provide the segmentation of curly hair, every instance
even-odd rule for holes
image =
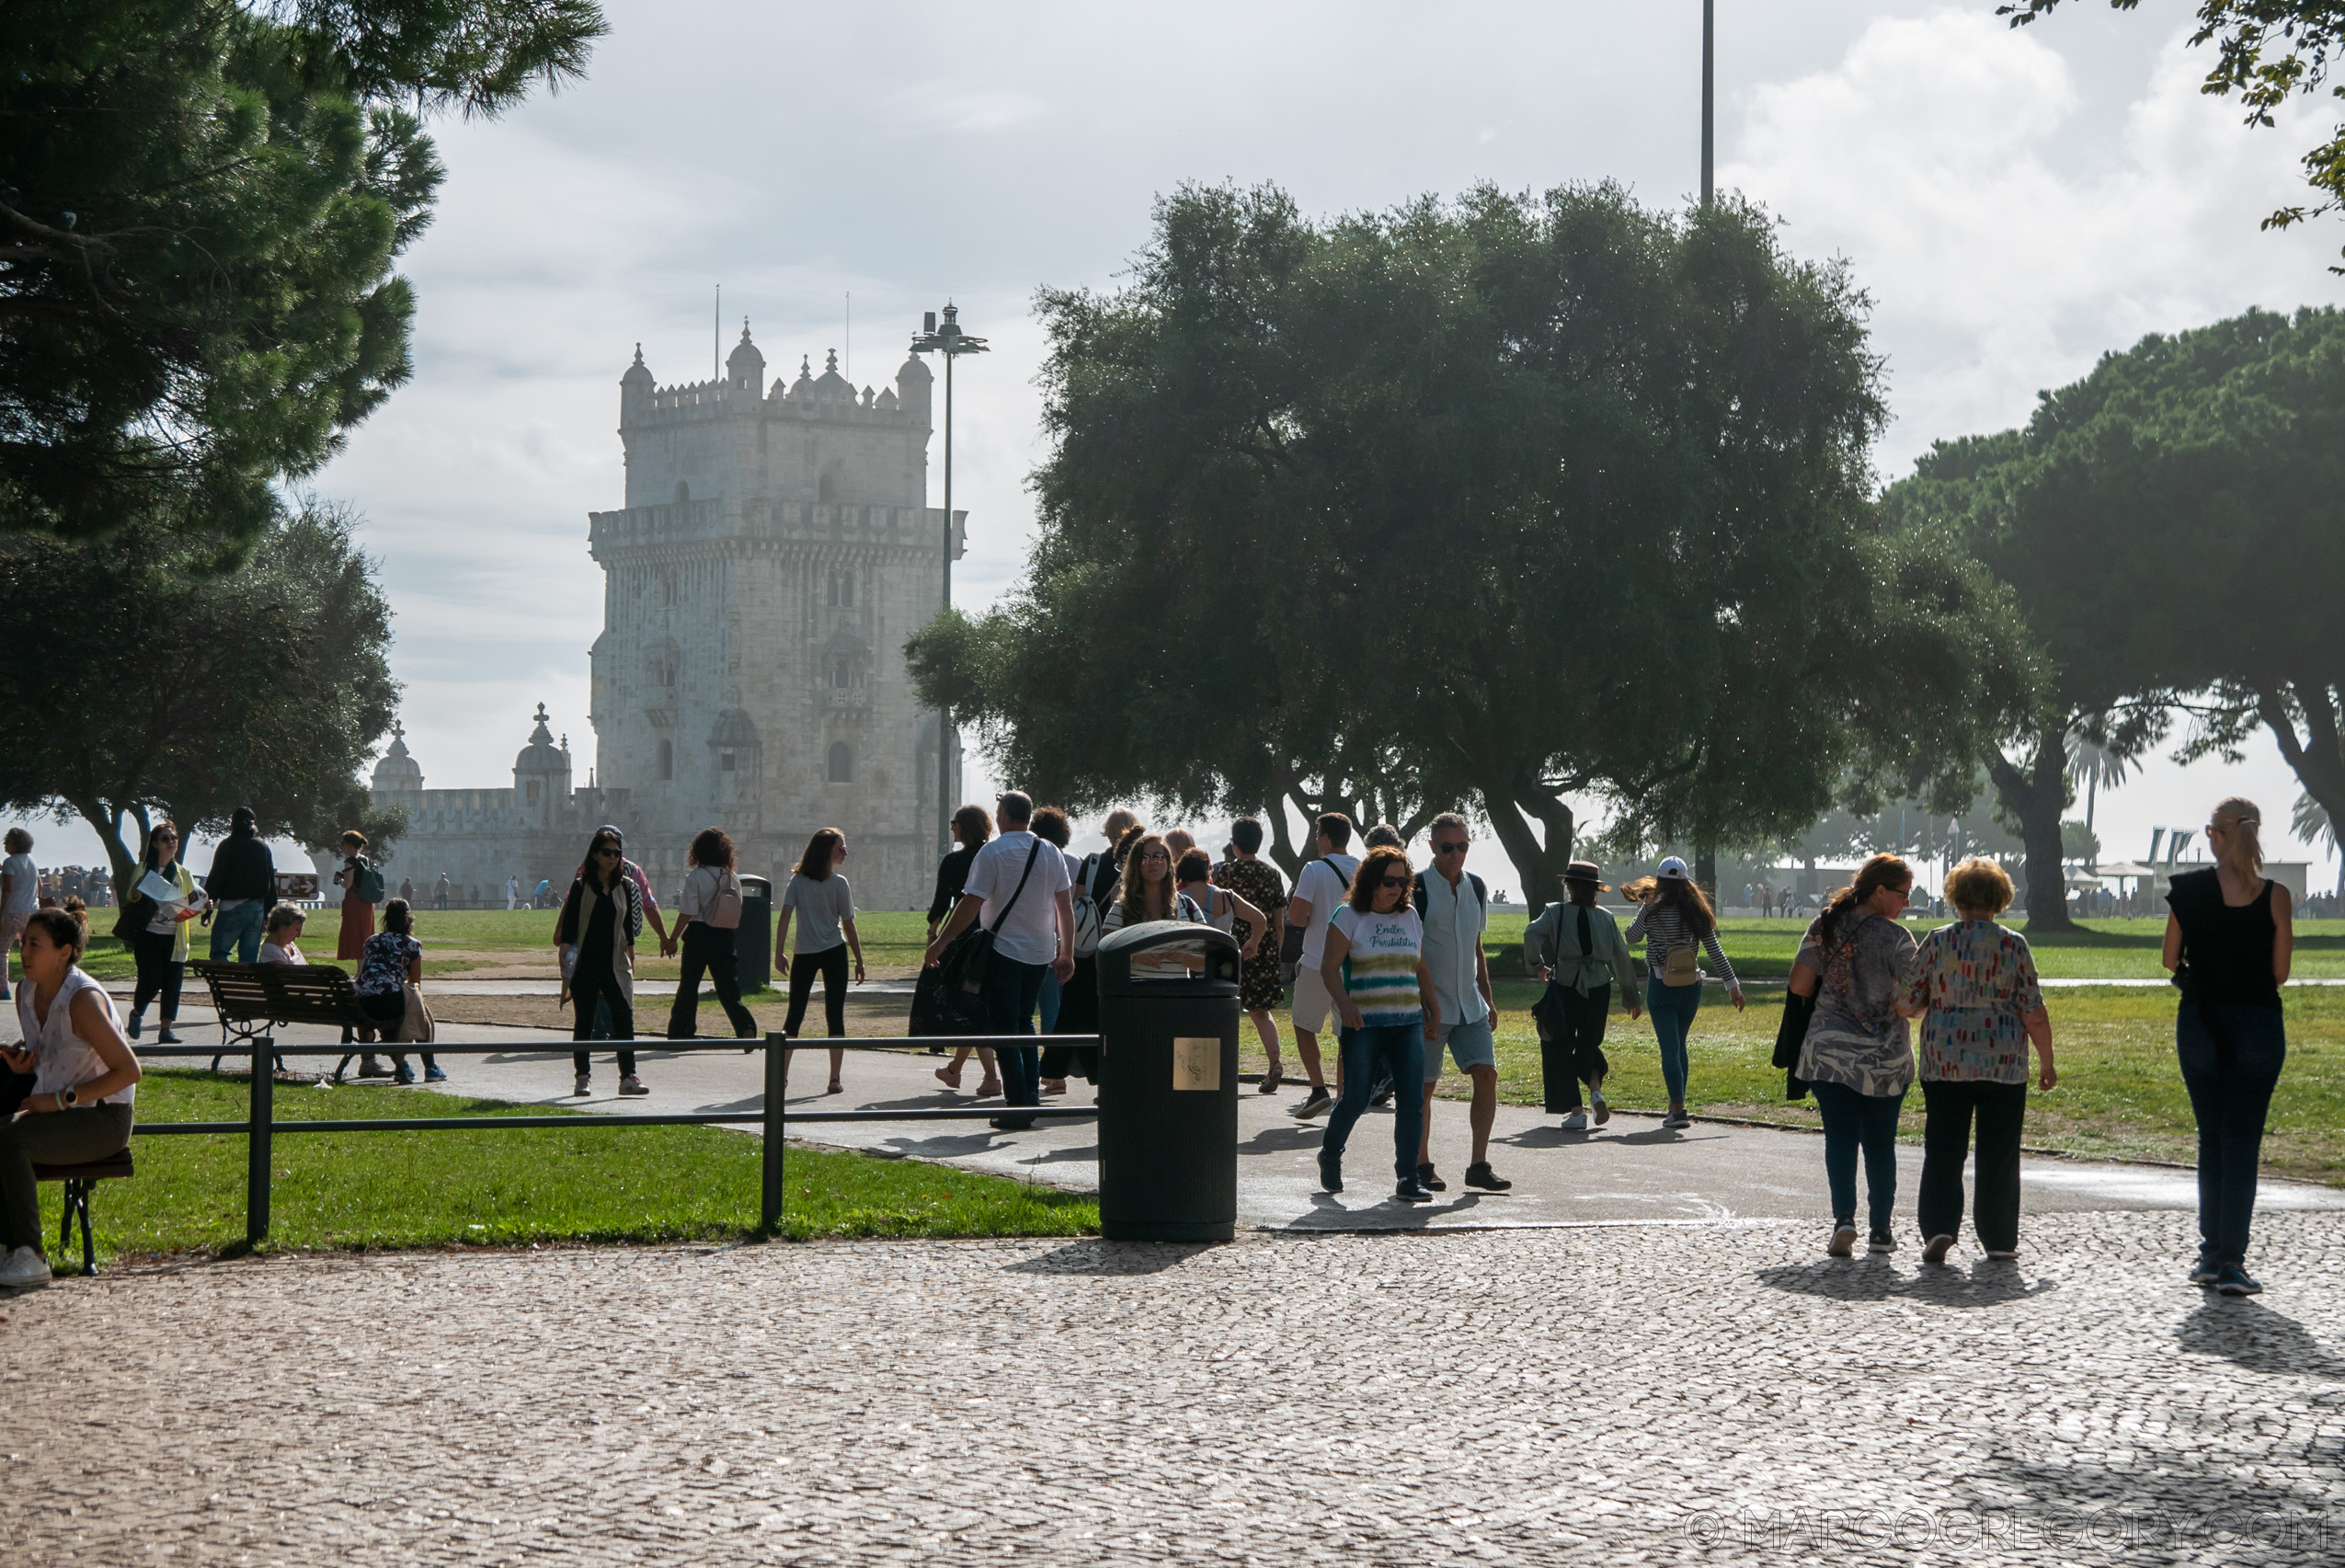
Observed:
[[[2005,869],[1994,861],[1982,857],[1973,857],[1958,864],[1948,876],[1944,887],[1945,898],[1964,914],[1982,914],[1991,919],[2008,909],[2015,898],[2014,884]]]
[[[737,867],[737,854],[733,842],[722,829],[713,826],[702,830],[692,840],[688,852],[688,861],[695,867],[708,867],[730,871]]]
[[[1397,864],[1404,875],[1404,884],[1393,913],[1411,908],[1412,890],[1406,882],[1414,874],[1405,851],[1394,846],[1380,845],[1368,850],[1359,865],[1349,891],[1349,902],[1352,908],[1362,912],[1373,912],[1376,894],[1380,886],[1387,866]]]

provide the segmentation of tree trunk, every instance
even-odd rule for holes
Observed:
[[[1999,748],[1993,754],[1989,770],[2000,806],[2021,824],[2027,880],[2027,915],[2030,933],[2071,932],[2078,928],[2067,912],[2060,828],[2062,815],[2071,800],[2064,740],[2067,726],[2065,719],[2039,727],[2033,753],[2023,770],[2003,755]]]
[[[1480,785],[1484,811],[1521,879],[1524,899],[1529,917],[1535,919],[1560,892],[1561,878],[1571,858],[1575,829],[1573,815],[1560,800],[1531,786],[1518,785],[1503,793]],[[1525,819],[1526,811],[1539,820],[1546,832],[1543,845]]]
[[[1722,907],[1718,887],[1717,859],[1715,847],[1697,847],[1694,868],[1695,881],[1701,888],[1714,909]]]
[[[119,905],[136,879],[138,863],[144,848],[144,812],[139,812],[141,850],[132,853],[127,846],[121,835],[123,811],[91,798],[70,797],[67,802],[95,831],[107,853],[113,883],[115,903]]]
[[[2345,724],[2339,721],[2339,694],[2328,685],[2303,681],[2258,693],[2258,711],[2307,794],[2328,815],[2333,842],[2345,846]],[[2305,735],[2300,738],[2289,708],[2289,698],[2305,717]],[[2339,898],[2345,899],[2345,847],[2339,848]]]
[[[1283,800],[1274,800],[1262,813],[1272,830],[1271,855],[1274,861],[1284,872],[1290,887],[1300,873],[1305,861],[1292,842],[1285,812],[1287,803]]]

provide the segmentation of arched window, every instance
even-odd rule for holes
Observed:
[[[833,607],[851,607],[854,604],[855,580],[854,574],[852,570],[831,574],[829,580],[829,604]]]
[[[818,484],[818,503],[825,505],[834,504],[839,500],[841,488],[838,467],[834,464],[826,466],[819,475]]]
[[[534,805],[539,802],[541,794],[541,780],[532,779],[525,783],[525,797],[527,805]]]
[[[834,743],[829,747],[828,756],[828,781],[834,784],[845,784],[852,782],[852,761],[851,747],[843,741]]]
[[[672,740],[662,738],[658,745],[658,777],[664,782],[674,778],[674,753]]]
[[[719,752],[719,771],[725,773],[731,773],[737,771],[737,752],[731,750],[724,750]]]
[[[850,660],[842,656],[831,660],[830,683],[834,689],[845,689],[852,683],[852,669]]]
[[[680,479],[675,489],[675,502],[679,505],[688,504],[690,500],[689,484]]]

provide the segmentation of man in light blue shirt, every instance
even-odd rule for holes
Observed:
[[[1414,892],[1424,932],[1422,955],[1432,979],[1445,1041],[1457,1068],[1469,1075],[1472,1087],[1470,1115],[1473,1154],[1464,1180],[1469,1186],[1493,1191],[1508,1190],[1512,1183],[1496,1175],[1488,1162],[1488,1144],[1495,1116],[1497,1077],[1494,1047],[1495,1011],[1481,939],[1487,924],[1487,896],[1481,879],[1464,869],[1470,839],[1465,818],[1447,811],[1432,823],[1433,871],[1416,877]],[[1429,1155],[1429,1135],[1434,1092],[1440,1073],[1441,1041],[1425,1049],[1424,1118],[1419,1158],[1419,1182],[1438,1191],[1444,1188]]]

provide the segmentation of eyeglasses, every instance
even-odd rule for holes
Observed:
[[[598,847],[595,853],[600,856],[619,857],[623,853],[620,847],[607,844]]]
[[[1437,842],[1432,845],[1436,853],[1464,853],[1469,846],[1465,840],[1446,842]]]
[[[1171,858],[1169,853],[1161,851],[1145,853],[1139,857],[1144,863],[1158,862],[1169,862]]]
[[[1387,888],[1402,888],[1408,886],[1410,878],[1403,876],[1388,876],[1381,878],[1380,887]]]

